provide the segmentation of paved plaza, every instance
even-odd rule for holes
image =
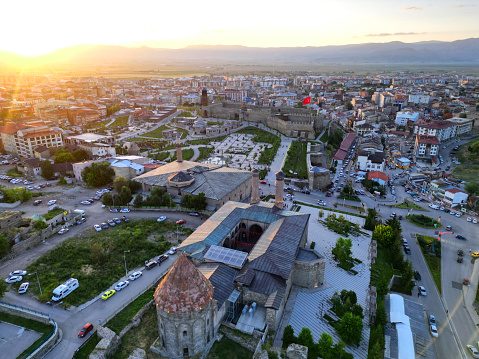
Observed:
[[[6,358],[16,358],[25,350],[37,340],[41,337],[41,333],[39,333],[8,323],[4,322],[0,322],[0,352],[2,353],[1,357]]]
[[[280,334],[288,324],[292,326],[297,336],[303,327],[307,327],[311,329],[315,342],[319,339],[323,332],[330,334],[336,344],[340,339],[334,328],[322,317],[331,307],[328,301],[336,291],[339,292],[344,289],[356,291],[358,302],[365,309],[367,292],[370,281],[370,262],[368,255],[370,236],[361,235],[356,237],[351,237],[353,242],[352,252],[354,257],[362,261],[353,268],[359,273],[356,275],[350,274],[337,266],[337,262],[333,259],[331,251],[340,235],[329,230],[325,225],[318,221],[318,215],[319,209],[307,206],[301,206],[300,212],[311,214],[308,235],[308,247],[311,242],[316,242],[315,249],[326,258],[325,279],[324,285],[316,290],[310,290],[294,287],[292,291],[285,310],[285,315],[280,330]],[[352,345],[346,347],[347,351],[354,355],[354,358],[366,359],[368,350],[369,334],[370,329],[365,315],[361,342],[359,347]],[[354,223],[364,224],[365,219],[360,217],[344,215],[346,219]],[[324,210],[324,219],[328,215],[329,211]]]

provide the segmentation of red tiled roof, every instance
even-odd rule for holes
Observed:
[[[10,122],[8,124],[7,122],[4,126],[0,127],[0,133],[15,134],[18,130],[22,130],[31,127],[22,124],[18,124]]]
[[[384,173],[380,171],[372,171],[368,173],[368,179],[374,179],[378,178],[384,181],[388,181],[389,179],[389,177]]]
[[[340,148],[347,151],[350,147],[357,135],[356,133],[349,133],[343,140],[341,143]]]
[[[467,194],[468,193],[460,189],[456,188],[453,188],[451,189],[446,190],[446,192],[453,193],[453,194],[458,193],[463,193]]]
[[[184,254],[181,254],[176,262],[162,281],[155,290],[154,297],[158,308],[168,313],[181,314],[185,314],[198,311],[209,303],[213,297],[214,289],[210,281],[188,260]]]
[[[417,141],[420,143],[434,144],[439,145],[440,143],[436,136],[418,135],[417,136]]]
[[[415,123],[418,125],[422,127],[439,129],[449,127],[454,125],[455,124],[451,122],[446,120],[438,120],[428,121],[424,120],[420,121],[419,120]]]
[[[347,151],[341,150],[343,149],[338,149],[333,157],[333,160],[344,160],[347,154]]]

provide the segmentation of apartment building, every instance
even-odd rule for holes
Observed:
[[[400,126],[404,126],[408,124],[408,122],[416,123],[418,121],[419,117],[419,113],[411,111],[401,111],[396,114],[396,118],[395,123]]]
[[[456,136],[456,124],[450,121],[444,120],[433,120],[421,119],[416,122],[414,128],[414,134],[417,135],[434,136],[438,139],[440,143],[451,139]]]
[[[438,155],[439,151],[439,145],[440,143],[436,136],[417,135],[415,145],[415,155],[417,160],[431,160]]]
[[[474,121],[473,120],[473,119],[455,117],[448,120],[456,125],[456,136],[458,136],[470,133],[472,130]]]
[[[8,153],[28,158],[34,158],[34,151],[37,147],[44,146],[49,148],[54,147],[63,147],[63,142],[62,135],[59,129],[47,127],[48,126],[30,127],[19,124],[7,123],[6,125],[0,128],[0,131],[5,151]]]

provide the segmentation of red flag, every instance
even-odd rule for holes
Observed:
[[[312,103],[311,102],[311,97],[311,96],[304,99],[303,100],[302,104],[304,105]]]

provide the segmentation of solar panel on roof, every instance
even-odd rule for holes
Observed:
[[[204,256],[204,258],[209,260],[218,262],[237,267],[242,267],[246,259],[248,254],[244,252],[239,251],[214,245],[212,245],[209,249]]]

